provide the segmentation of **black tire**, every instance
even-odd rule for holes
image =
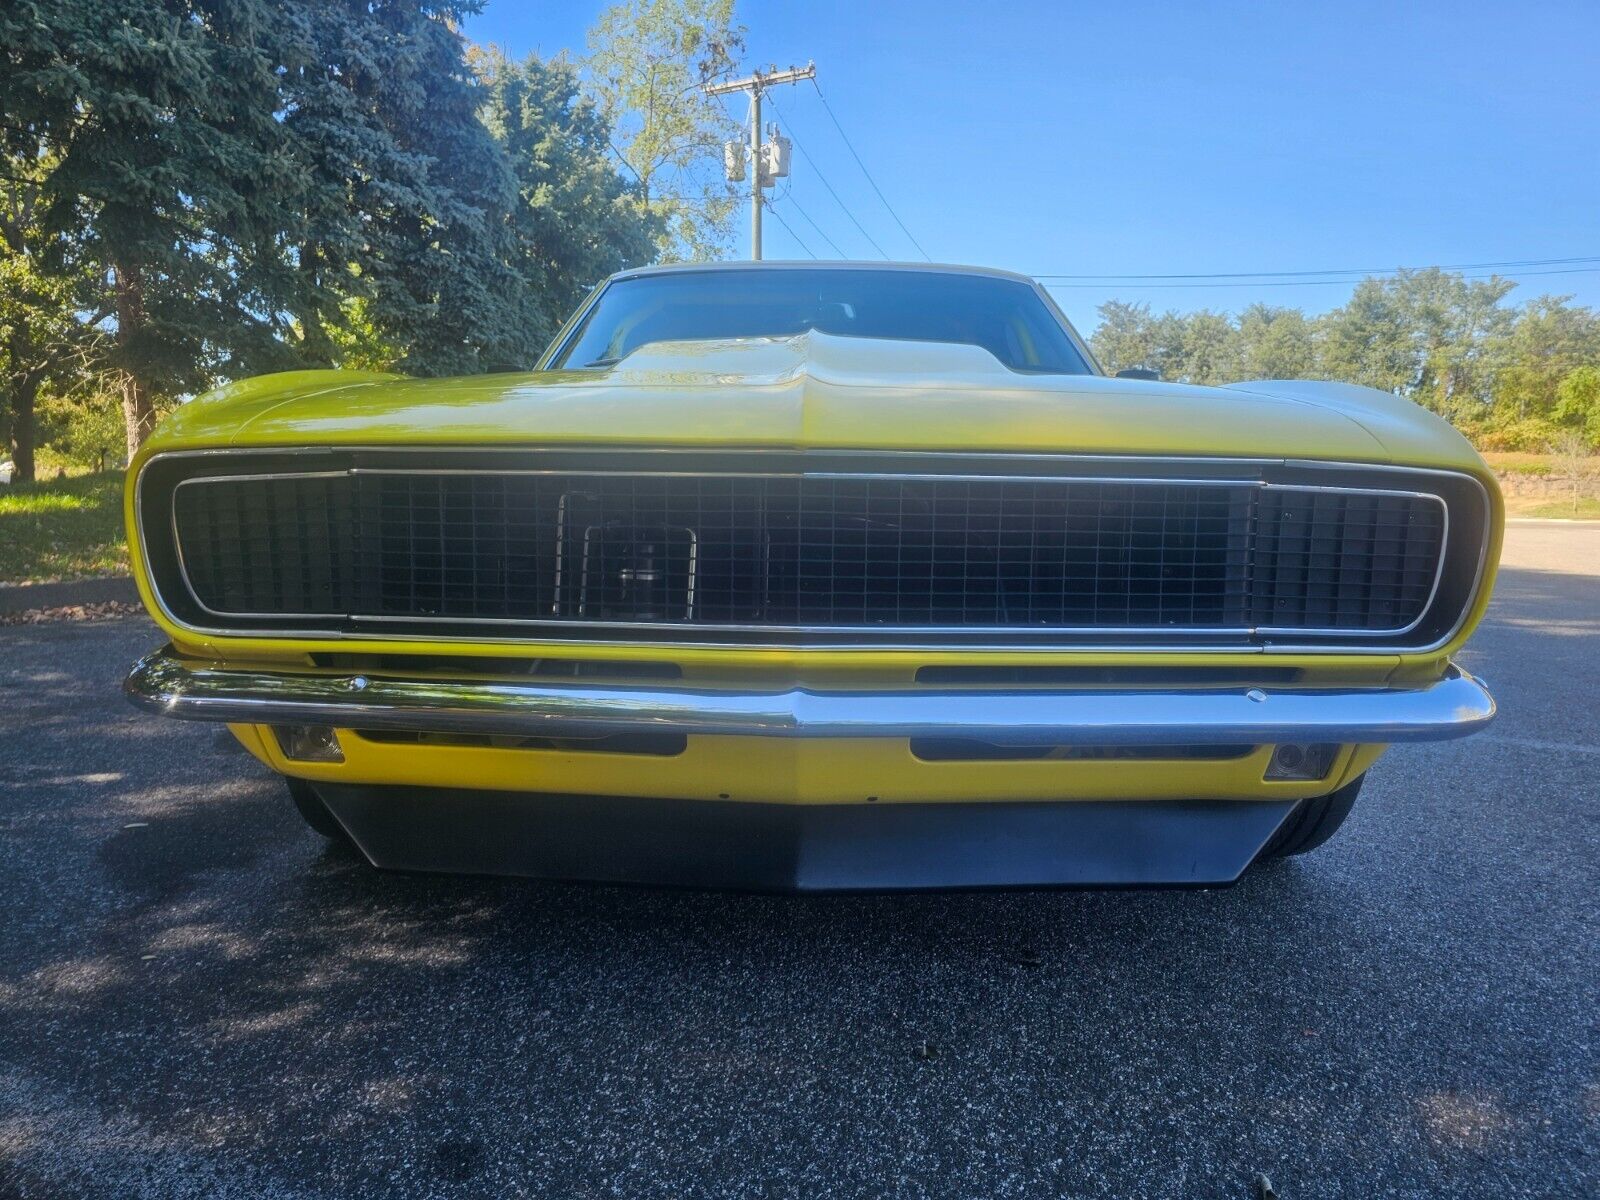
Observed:
[[[1259,860],[1284,858],[1306,853],[1322,845],[1338,830],[1351,811],[1365,778],[1364,774],[1328,795],[1300,801],[1258,855]]]
[[[295,778],[286,778],[288,789],[296,808],[308,826],[320,835],[341,846],[352,846],[349,836],[308,781]]]

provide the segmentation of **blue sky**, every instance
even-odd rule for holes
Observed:
[[[935,260],[1000,266],[1039,275],[1132,275],[1314,270],[1600,257],[1600,1],[1552,2],[1280,3],[956,3],[949,0],[743,0],[749,64],[817,62],[819,87],[900,218]],[[789,194],[776,209],[819,257],[834,255],[798,212],[801,208],[849,257],[878,257],[818,177],[819,170],[861,224],[892,257],[919,258],[863,177],[809,84],[777,92],[783,124],[816,162],[797,156]],[[1237,309],[1257,299],[1321,310],[1343,302],[1349,285],[1184,287],[1096,281],[1054,291],[1071,318],[1087,330],[1107,297],[1147,300],[1155,307]],[[515,53],[579,50],[601,3],[490,1],[464,32]],[[1502,271],[1521,281],[1513,299],[1552,291],[1600,307],[1600,260],[1582,274],[1533,274],[1544,266]],[[768,219],[767,257],[806,257],[778,222]]]

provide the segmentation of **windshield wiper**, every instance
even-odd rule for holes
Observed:
[[[621,356],[612,356],[595,359],[584,364],[585,369],[611,366],[621,361]]]

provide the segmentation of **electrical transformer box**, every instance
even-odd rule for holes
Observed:
[[[763,145],[763,181],[789,177],[790,172],[791,150],[791,140],[773,131],[769,139]]]

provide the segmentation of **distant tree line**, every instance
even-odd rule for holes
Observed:
[[[1565,297],[1544,295],[1517,307],[1506,302],[1516,284],[1501,278],[1482,280],[1430,268],[1363,280],[1344,305],[1316,317],[1296,308],[1255,303],[1236,315],[1208,310],[1155,314],[1147,304],[1112,301],[1101,306],[1091,345],[1106,369],[1145,368],[1173,381],[1207,384],[1259,379],[1307,378],[1346,381],[1400,394],[1452,421],[1483,449],[1544,450],[1568,433],[1600,447],[1600,314]]]
[[[336,366],[378,367],[425,375],[528,368],[586,289],[610,272],[658,258],[720,253],[731,232],[728,186],[689,152],[713,143],[725,119],[693,85],[733,70],[742,43],[729,0],[633,0],[606,11],[591,43],[591,66],[470,47],[457,30],[476,0],[10,0],[0,7],[0,432],[20,479],[32,478],[39,441],[78,461],[132,454],[166,406],[218,382],[274,370]]]

